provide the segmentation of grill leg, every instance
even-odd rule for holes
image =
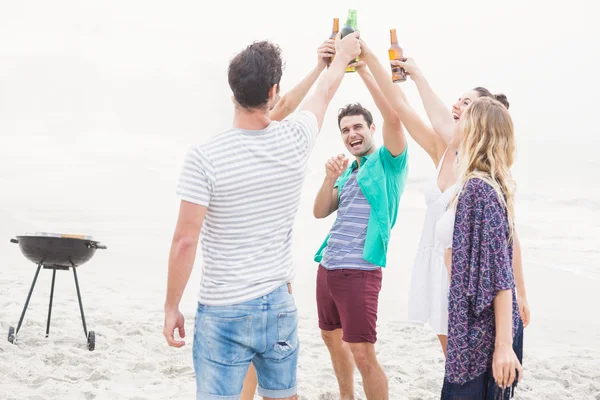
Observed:
[[[82,320],[84,331],[84,332],[87,339],[88,334],[85,320],[82,302],[80,292],[77,275],[76,271],[76,267],[72,267],[78,298],[79,304]]]
[[[53,296],[55,283],[56,269],[53,269],[50,298],[49,305],[48,315],[46,333],[46,337],[50,336],[49,335],[50,324],[52,307],[53,301]]]
[[[36,282],[40,271],[42,266],[43,265],[39,264],[31,286],[20,318],[15,334],[16,337],[16,335],[20,329],[31,297]]]

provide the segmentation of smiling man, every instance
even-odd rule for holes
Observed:
[[[349,104],[338,112],[338,123],[344,144],[355,159],[348,168],[349,160],[342,155],[332,157],[326,164],[326,177],[314,203],[314,214],[316,218],[325,218],[337,210],[337,217],[328,235],[315,257],[315,261],[319,262],[316,294],[320,329],[323,339],[329,350],[339,386],[341,400],[354,399],[353,374],[355,365],[360,370],[367,399],[388,399],[387,377],[377,360],[374,345],[377,339],[376,326],[379,293],[382,285],[382,267],[386,267],[386,256],[391,229],[395,225],[400,201],[408,174],[406,141],[400,120],[385,98],[364,64],[360,62],[355,65],[383,117],[383,146],[377,149],[374,143],[375,126],[371,113],[359,104]]]

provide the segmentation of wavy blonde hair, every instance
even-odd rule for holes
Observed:
[[[498,197],[507,210],[510,233],[510,238],[514,237],[514,201],[516,185],[512,177],[511,170],[515,156],[515,139],[512,119],[506,107],[497,100],[487,97],[481,97],[474,101],[466,110],[461,121],[463,132],[463,137],[459,146],[457,172],[459,187],[463,188],[470,179],[479,178],[491,185],[497,193]],[[455,203],[458,198],[458,193],[455,197]]]

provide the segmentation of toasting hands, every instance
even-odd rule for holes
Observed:
[[[320,68],[324,69],[328,64],[330,60],[335,54],[335,43],[333,39],[328,39],[319,46],[317,50],[318,60],[317,64]]]
[[[341,31],[336,35],[335,44],[335,48],[336,58],[340,58],[347,63],[357,58],[361,53],[361,49],[359,37],[360,31],[355,31],[341,39]]]
[[[390,63],[391,65],[403,68],[406,72],[406,74],[410,76],[413,80],[417,78],[421,74],[420,70],[415,61],[411,58],[403,58],[400,60],[391,60]]]

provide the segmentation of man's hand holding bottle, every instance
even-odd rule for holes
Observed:
[[[349,34],[342,39],[340,31],[336,36],[335,43],[335,55],[336,59],[339,58],[347,64],[358,57],[361,53],[361,49],[359,37],[360,31],[356,31],[350,34]]]

